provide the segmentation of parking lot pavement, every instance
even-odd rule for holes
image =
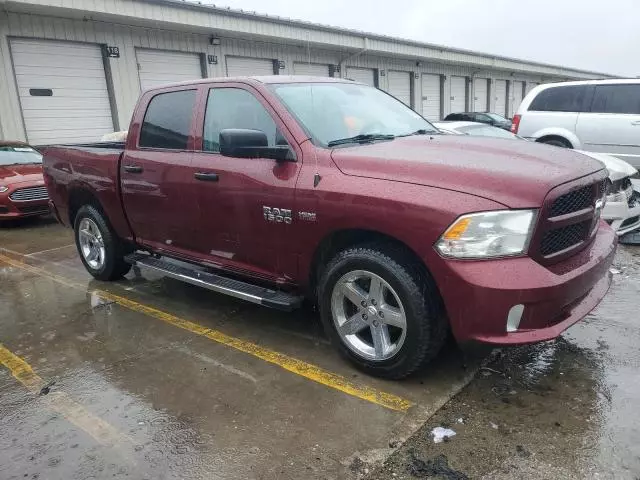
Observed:
[[[315,314],[308,308],[289,315],[269,310],[161,277],[132,273],[124,281],[108,284],[94,281],[84,270],[73,245],[72,232],[42,218],[0,228],[0,478],[280,478],[354,478],[392,452],[390,446],[406,438],[468,383],[477,368],[477,362],[465,365],[460,354],[451,346],[423,375],[404,382],[388,382],[361,375],[336,354],[321,332]]]
[[[640,329],[638,312],[640,288],[640,248],[620,246],[614,263],[612,288],[597,309],[583,321],[571,328],[558,340],[536,345],[507,349],[479,372],[470,384],[435,415],[376,471],[366,480],[445,478],[450,480],[479,479],[503,480],[514,479],[546,479],[553,480],[594,479],[640,479],[640,417],[638,413],[638,401],[640,397]],[[448,442],[435,444],[431,436],[432,429],[440,426],[453,429],[456,433]]]

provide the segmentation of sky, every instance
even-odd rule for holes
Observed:
[[[431,43],[593,71],[634,77],[640,74],[640,0],[380,0],[200,0],[206,3],[269,14]]]

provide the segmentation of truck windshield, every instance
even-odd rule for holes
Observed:
[[[42,163],[42,156],[39,152],[32,148],[27,146],[0,146],[0,166],[14,165],[19,164],[32,164],[36,163],[38,164]]]
[[[372,87],[360,84],[342,83],[293,83],[289,84],[275,84],[271,87],[287,108],[297,119],[317,144],[326,147],[330,144],[349,143],[341,141],[366,136],[375,140],[379,135],[388,136],[404,136],[414,134],[439,133],[436,129],[422,117],[401,102],[381,91]]]

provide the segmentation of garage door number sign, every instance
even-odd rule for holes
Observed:
[[[107,57],[112,58],[120,58],[119,47],[112,46],[108,46],[107,45],[106,50]]]

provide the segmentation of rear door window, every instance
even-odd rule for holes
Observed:
[[[617,84],[613,85],[596,85],[593,101],[591,107],[591,112],[596,113],[640,114],[640,84]]]
[[[528,109],[530,111],[544,111],[567,112],[579,112],[584,111],[584,104],[587,91],[587,86],[561,86],[548,88],[540,92],[534,99]]]
[[[145,114],[140,133],[139,146],[150,148],[186,150],[193,115],[196,96],[196,90],[184,90],[159,94],[152,98]]]

